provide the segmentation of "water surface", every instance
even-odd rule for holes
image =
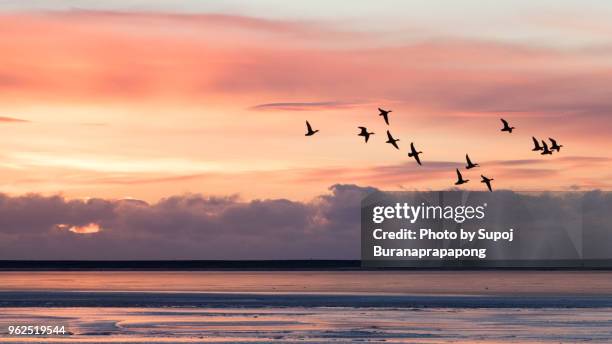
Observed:
[[[352,343],[356,342],[395,343],[612,343],[612,274],[608,272],[474,271],[440,272],[365,272],[354,271],[333,272],[233,272],[0,272],[0,343],[105,343]],[[44,338],[11,336],[6,333],[8,325],[63,325],[71,334]]]

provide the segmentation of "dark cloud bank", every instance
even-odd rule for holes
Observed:
[[[0,259],[238,259],[358,259],[360,255],[360,202],[368,194],[377,189],[352,185],[333,185],[328,193],[306,203],[281,199],[242,201],[235,197],[206,197],[199,195],[186,195],[167,198],[153,204],[135,200],[67,200],[58,196],[47,197],[35,194],[15,197],[0,194]],[[593,191],[583,194],[584,200],[603,212],[612,210],[612,197],[610,193]],[[69,231],[74,226],[86,226],[90,223],[96,223],[103,229],[96,233],[85,234]],[[607,231],[601,234],[607,243],[612,242],[612,232]],[[543,195],[541,200],[558,204],[559,200]]]
[[[66,200],[60,196],[44,197],[36,194],[17,197],[0,195],[0,259],[282,259],[317,258],[342,259],[359,257],[359,207],[361,199],[374,189],[348,185],[333,185],[328,193],[309,202],[298,202],[282,199],[241,201],[235,197],[206,197],[199,195],[186,195],[167,198],[153,204],[132,200]],[[103,229],[94,234],[80,234],[69,231],[70,226],[85,226],[93,221]]]

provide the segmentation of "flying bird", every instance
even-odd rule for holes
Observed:
[[[539,154],[544,155],[552,155],[552,151],[550,151],[548,146],[546,142],[543,139],[542,141],[543,147],[543,151]]]
[[[474,168],[479,166],[479,164],[475,163],[477,164],[472,163],[472,162],[469,157],[467,153],[466,155],[466,160],[467,162],[466,169],[469,169]]]
[[[362,136],[365,138],[365,142],[367,143],[369,139],[370,135],[376,134],[373,132],[368,132],[366,127],[360,127],[362,126],[358,127],[361,131],[358,135],[358,136]]]
[[[508,123],[505,119],[501,118],[500,120],[501,120],[504,126],[501,130],[502,131],[506,131],[510,133],[512,133],[513,129],[515,129],[515,127],[510,127]]]
[[[539,151],[543,150],[543,147],[540,145],[538,140],[534,137],[532,137],[532,138],[534,145],[534,149],[533,147],[532,151]]]
[[[456,169],[457,177],[458,178],[456,182],[455,181],[455,185],[459,185],[467,183],[470,180],[466,179],[464,180],[459,170],[460,169]]]
[[[422,165],[421,160],[420,162],[419,154],[423,153],[420,151],[417,152],[415,148],[413,143],[411,143],[411,152],[408,153],[409,158],[410,157],[414,157],[416,161],[419,165]]]
[[[306,136],[311,136],[318,132],[320,130],[313,130],[309,122],[307,121],[306,120],[307,132],[305,135]]]
[[[550,149],[553,150],[557,150],[555,151],[560,152],[561,147],[563,147],[563,145],[558,145],[555,139],[551,138],[549,138],[551,145]]]
[[[387,110],[389,111],[379,108],[378,107],[379,113],[380,111],[379,116],[383,116],[384,120],[387,125],[389,125],[388,114],[393,111],[391,110]]]
[[[484,175],[481,175],[482,181],[481,179],[481,183],[485,183],[490,192],[492,192],[493,191],[491,185],[491,181],[495,180],[494,179],[485,177]]]
[[[387,132],[388,140],[385,142],[392,145],[397,149],[399,150],[399,148],[396,142],[400,140],[398,139],[394,139],[388,129]]]

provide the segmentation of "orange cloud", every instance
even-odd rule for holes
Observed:
[[[433,39],[421,41],[407,41],[399,45],[382,45],[378,42],[382,35],[345,32],[317,23],[266,20],[238,16],[72,11],[64,13],[2,14],[0,30],[6,33],[0,39],[0,85],[5,97],[73,101],[101,100],[138,102],[165,99],[196,102],[212,94],[236,97],[253,95],[280,98],[322,99],[331,97],[341,103],[347,99],[386,99],[408,103],[417,108],[451,112],[464,111],[602,111],[610,109],[605,91],[612,80],[611,67],[601,53],[555,49],[530,45],[460,39]]]
[[[82,226],[78,226],[76,225],[72,226],[65,224],[60,224],[56,225],[57,228],[61,230],[67,230],[74,233],[79,234],[93,234],[102,231],[102,228],[96,223],[92,222]]]

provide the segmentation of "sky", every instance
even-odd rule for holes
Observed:
[[[444,190],[454,187],[455,168],[463,166],[466,153],[482,167],[463,174],[472,181],[462,187],[467,190],[483,190],[479,174],[494,178],[495,189],[526,190],[612,190],[611,154],[610,149],[612,125],[612,4],[607,1],[389,1],[261,1],[0,1],[0,191],[11,200],[58,196],[65,200],[136,200],[158,205],[174,197],[232,198],[246,202],[274,200],[308,203],[333,194],[333,185],[355,185],[386,190]],[[532,150],[532,135],[540,139],[554,138],[563,145],[561,151],[545,158]],[[411,141],[422,151],[422,167],[406,156]],[[387,128],[399,139],[400,151],[384,143]],[[363,125],[376,133],[366,145],[357,134]],[[379,118],[377,108],[392,109],[389,127]],[[512,134],[500,132],[502,116],[517,128]],[[320,132],[312,137],[304,137],[306,119]],[[82,232],[98,230],[81,222]]]

